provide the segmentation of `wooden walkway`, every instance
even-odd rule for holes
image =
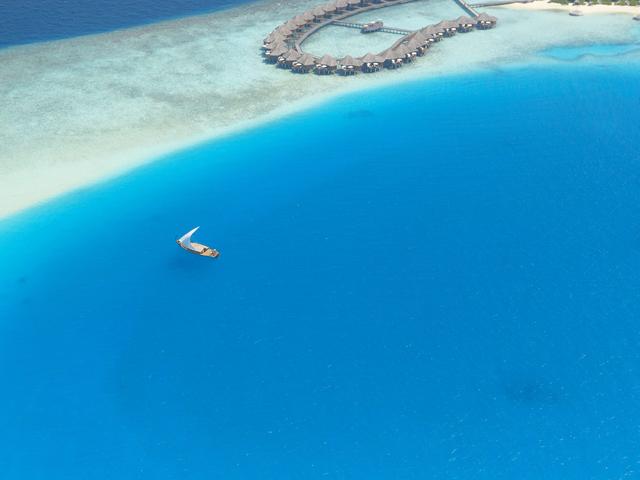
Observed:
[[[427,26],[415,31],[400,28],[383,26],[378,31],[402,36],[390,47],[376,55],[369,53],[361,58],[354,58],[348,55],[339,61],[329,54],[319,58],[303,51],[302,44],[313,34],[324,27],[332,25],[363,30],[366,24],[345,20],[350,17],[389,6],[411,3],[419,0],[350,0],[349,7],[344,9],[347,2],[342,2],[340,6],[333,2],[323,9],[321,5],[313,10],[297,16],[278,27],[264,40],[263,53],[268,63],[276,64],[279,68],[288,68],[297,73],[307,73],[314,70],[318,74],[324,75],[338,72],[343,75],[352,75],[361,70],[366,73],[378,71],[383,68],[395,69],[424,55],[430,46],[441,39],[454,36],[458,32],[465,33],[474,30],[487,30],[495,27],[497,19],[484,13],[479,14],[467,0],[452,0],[472,18],[462,16],[456,19]],[[483,0],[487,2],[496,2],[505,0]]]
[[[413,32],[412,31],[393,27],[388,27],[384,26],[381,28],[376,30],[372,33],[378,32],[382,32],[396,34],[405,36]],[[362,23],[353,23],[341,21],[333,21],[332,25],[340,26],[362,30],[366,25]]]
[[[319,23],[314,24],[311,28],[303,33],[296,41],[294,47],[299,53],[303,52],[301,45],[308,37],[322,28],[332,24],[334,22],[359,14],[374,10],[391,6],[410,3],[418,0],[394,0],[396,1],[381,3],[371,4],[367,6],[356,8],[352,10],[348,10],[339,15]],[[463,0],[455,0],[458,1],[465,1]]]
[[[474,18],[478,16],[479,14],[472,5],[466,2],[466,0],[454,0],[463,10]]]

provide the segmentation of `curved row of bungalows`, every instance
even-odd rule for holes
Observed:
[[[485,13],[482,13],[475,18],[476,22],[476,28],[481,29],[490,29],[495,27],[497,22],[497,18],[493,16],[489,15]]]
[[[349,11],[354,11],[372,4],[394,3],[398,0],[337,0],[330,3],[318,6],[291,19],[278,27],[273,31],[264,39],[262,48],[265,52],[271,50],[279,43],[283,43],[288,44],[294,42],[297,36],[315,25],[325,22],[337,15],[341,15]]]

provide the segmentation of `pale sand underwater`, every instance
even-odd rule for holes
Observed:
[[[497,29],[460,35],[436,45],[428,55],[407,68],[351,78],[333,76],[297,75],[263,64],[259,49],[263,37],[282,21],[320,2],[316,0],[296,0],[289,2],[261,2],[211,14],[80,38],[10,48],[0,51],[0,185],[0,218],[62,193],[108,178],[179,148],[261,122],[295,110],[299,110],[345,92],[423,77],[494,68],[509,64],[554,62],[535,53],[551,46],[631,42],[637,35],[637,24],[625,15],[606,15],[575,19],[562,12],[536,12],[502,9],[485,9],[500,18]],[[435,12],[451,11],[452,16],[462,14],[451,2],[427,0],[381,13],[387,23],[399,27],[433,23]],[[345,29],[338,34],[321,31],[306,47],[314,53],[344,53],[345,43],[353,41],[354,55],[368,49],[366,37]]]

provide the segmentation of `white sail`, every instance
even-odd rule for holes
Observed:
[[[178,241],[184,248],[191,250],[195,250],[195,249],[191,243],[191,239],[192,235],[201,227],[198,226],[193,229],[181,237]]]

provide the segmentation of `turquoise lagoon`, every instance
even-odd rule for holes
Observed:
[[[265,126],[179,152],[121,178],[66,196],[0,223],[0,373],[4,387],[0,402],[0,468],[6,480],[119,479],[576,479],[635,478],[640,467],[640,299],[640,128],[637,64],[568,64],[558,67],[506,69],[416,82],[347,96]],[[200,224],[199,239],[222,250],[218,262],[189,255],[175,245],[177,236]]]

